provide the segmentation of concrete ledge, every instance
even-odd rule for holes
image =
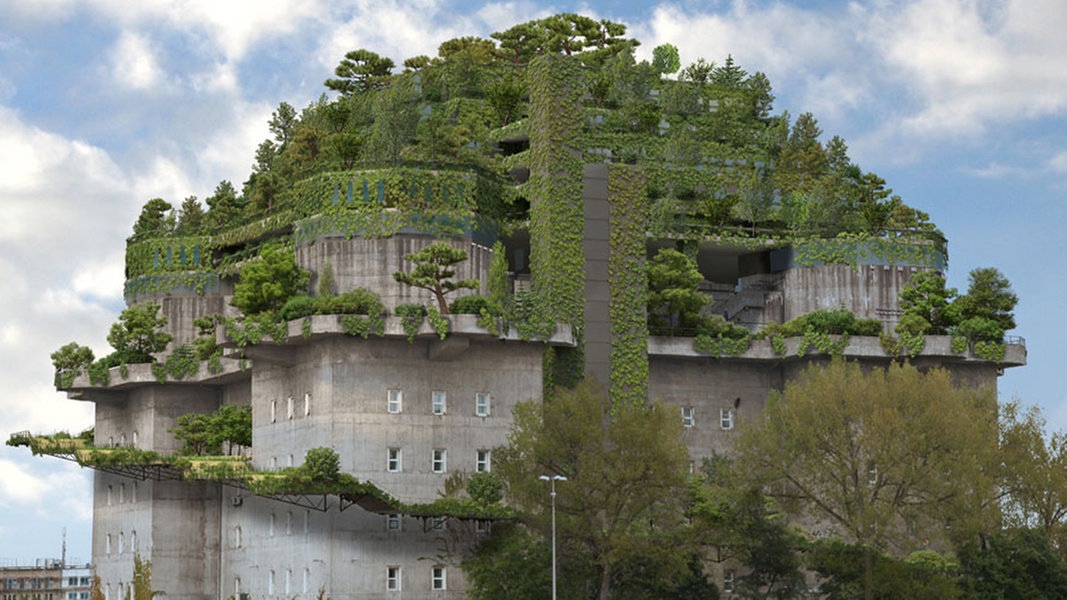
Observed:
[[[565,346],[576,346],[570,324],[557,324],[553,334],[546,340],[522,340],[515,327],[510,327],[505,331],[494,333],[478,324],[479,316],[466,314],[445,315],[445,319],[449,322],[448,336],[462,336],[474,339],[497,339],[507,341],[525,341]],[[267,337],[256,346],[287,345],[297,345],[324,336],[347,335],[341,322],[342,315],[314,315],[287,322],[287,338],[279,342]],[[380,337],[375,333],[369,334],[376,337],[407,339],[408,335],[403,325],[403,318],[390,316],[384,318],[384,331]],[[415,339],[420,340],[439,339],[439,335],[428,320],[424,320],[415,334]],[[225,336],[224,330],[220,327],[217,334],[219,346],[230,349],[236,348],[235,344]],[[305,336],[305,319],[310,320]],[[367,317],[359,315],[352,315],[365,320]]]
[[[753,340],[748,350],[740,355],[715,356],[696,351],[693,347],[694,337],[649,337],[648,352],[650,356],[684,357],[723,360],[772,361],[802,360],[806,357],[826,354],[808,346],[803,357],[797,355],[804,338],[795,337],[784,340],[785,351],[783,356],[775,353],[770,340]],[[917,357],[934,357],[946,362],[992,363],[988,359],[977,357],[970,348],[962,353],[954,353],[951,349],[952,336],[927,336],[924,347]],[[850,358],[887,359],[893,358],[883,349],[879,338],[868,336],[850,336],[848,345],[843,355]],[[1009,343],[1006,347],[1005,357],[1000,366],[1006,368],[1026,365],[1026,349],[1024,345]],[[835,341],[839,341],[841,336],[830,336]]]
[[[85,399],[79,392],[83,390],[119,390],[151,384],[159,384],[152,370],[153,363],[126,364],[126,375],[122,376],[122,367],[114,367],[108,370],[108,384],[92,384],[87,373],[81,373],[75,378],[70,387],[65,390],[71,399]],[[197,372],[179,379],[174,379],[168,376],[165,381],[169,385],[193,384],[202,385],[221,385],[250,376],[245,364],[243,369],[240,360],[222,358],[218,372],[211,372],[207,361],[201,361]]]

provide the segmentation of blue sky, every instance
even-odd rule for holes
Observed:
[[[0,432],[82,430],[92,423],[92,407],[54,392],[49,354],[64,343],[78,341],[106,354],[105,333],[120,311],[124,242],[143,203],[157,196],[176,204],[188,196],[208,197],[220,179],[245,180],[271,111],[283,100],[302,108],[324,92],[323,82],[346,51],[365,46],[395,60],[434,52],[441,41],[464,35],[486,35],[529,19],[567,10],[624,22],[641,42],[640,58],[665,41],[677,45],[684,65],[700,57],[720,62],[730,53],[747,71],[764,71],[774,84],[775,111],[814,112],[826,137],[842,135],[859,166],[881,175],[906,202],[928,212],[950,240],[950,284],[965,289],[968,270],[989,265],[1003,271],[1020,297],[1015,334],[1026,337],[1030,365],[1009,371],[1000,381],[1001,397],[1042,405],[1051,429],[1067,430],[1067,408],[1057,352],[1067,335],[1067,317],[1061,307],[1067,288],[1061,262],[1067,255],[1067,36],[1067,4],[1059,0],[880,0],[872,2],[709,2],[639,3],[618,0],[582,3],[464,2],[457,0],[172,0],[0,0],[0,279],[0,380],[6,390]],[[90,559],[91,473],[63,461],[31,457],[25,449],[0,448],[0,563],[59,556],[61,529],[68,529],[68,556]]]

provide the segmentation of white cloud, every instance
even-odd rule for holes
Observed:
[[[122,33],[112,49],[111,56],[111,73],[114,80],[123,88],[134,90],[152,90],[164,82],[164,75],[159,66],[153,49],[147,38],[141,35],[128,31]]]
[[[93,10],[124,25],[137,27],[162,24],[173,30],[195,31],[210,41],[210,45],[223,54],[228,62],[241,60],[252,46],[264,39],[273,39],[293,32],[305,21],[315,19],[327,10],[320,2],[313,0],[229,0],[222,2],[215,0],[178,0],[171,2],[129,2],[125,0],[86,0],[85,4]]]
[[[0,477],[6,484],[0,487],[0,506],[8,506],[13,503],[17,504],[36,505],[44,510],[54,509],[54,504],[49,500],[69,496],[69,491],[86,487],[88,480],[85,472],[78,469],[54,464],[52,469],[29,469],[20,462],[0,458]],[[86,518],[84,507],[79,507],[80,519]],[[34,460],[55,460],[49,459],[35,458]],[[83,501],[76,504],[85,504]]]
[[[1067,150],[1057,153],[1048,160],[1048,167],[1053,171],[1057,173],[1063,173],[1067,174]]]

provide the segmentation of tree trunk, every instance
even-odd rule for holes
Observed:
[[[874,549],[869,546],[864,546],[864,579],[863,584],[865,600],[874,600],[874,576],[875,556]]]
[[[599,596],[598,595],[599,600],[610,600],[611,592],[611,584],[612,570],[610,564],[605,564],[601,572]]]

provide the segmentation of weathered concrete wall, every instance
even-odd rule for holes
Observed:
[[[151,563],[153,588],[165,592],[167,597],[185,600],[205,600],[216,597],[215,584],[218,580],[219,484],[196,482],[168,481],[135,481],[130,478],[98,472],[94,480],[95,502],[94,507],[93,559],[96,572],[112,600],[120,600],[132,580],[135,555]]]
[[[298,350],[292,366],[258,364],[253,375],[254,467],[262,469],[279,468],[302,463],[307,449],[323,446],[333,448],[340,454],[342,469],[361,479],[370,479],[403,501],[426,502],[433,501],[447,476],[458,471],[475,472],[477,451],[504,444],[516,402],[541,398],[541,355],[544,347],[536,343],[474,342],[453,361],[432,361],[427,358],[431,341],[352,337],[338,334],[314,341]],[[490,393],[490,414],[485,417],[475,416],[475,394]],[[390,389],[402,391],[402,412],[390,415],[386,404]],[[387,452],[389,448],[401,449],[402,471],[387,472]],[[432,450],[446,450],[446,472],[431,472]],[[445,392],[446,409],[443,415],[432,414],[431,399],[433,391]],[[293,397],[293,412],[289,411],[289,397]]]
[[[404,303],[430,304],[433,296],[427,291],[400,284],[392,277],[395,271],[410,271],[414,265],[403,259],[404,255],[415,252],[437,240],[425,236],[398,235],[385,238],[353,238],[323,237],[309,245],[296,247],[297,264],[312,272],[310,290],[317,290],[318,280],[324,264],[330,262],[337,293],[360,287],[364,287],[377,292],[388,309]],[[467,252],[468,260],[456,266],[456,279],[478,279],[481,283],[481,289],[474,292],[485,294],[491,250],[467,240],[451,239],[447,241],[455,247]],[[461,290],[447,296],[449,302],[460,296],[472,293],[468,290]]]
[[[464,599],[466,586],[458,561],[480,537],[473,521],[443,520],[437,529],[434,522],[417,518],[397,516],[396,528],[390,528],[388,516],[369,513],[355,506],[342,511],[333,503],[326,512],[248,495],[227,489],[223,504],[222,597],[237,593],[248,593],[254,598],[315,598],[321,589],[326,597],[343,600],[391,597],[386,593],[388,567],[400,567],[401,591],[395,593],[397,597],[421,599],[439,598]],[[431,590],[433,567],[444,567],[446,590]],[[236,505],[231,496],[240,497]]]
[[[779,388],[782,384],[781,371],[776,365],[762,361],[706,359],[687,360],[674,357],[650,356],[650,398],[676,406],[680,420],[682,408],[692,408],[693,424],[684,429],[684,437],[692,460],[698,465],[705,458],[729,451],[739,419],[750,419],[759,416],[770,390]],[[721,411],[731,411],[733,429],[727,429],[722,426]]]
[[[178,345],[196,339],[199,335],[198,328],[192,323],[196,319],[208,315],[229,313],[236,314],[236,310],[229,306],[229,301],[232,296],[209,295],[202,296],[193,295],[189,296],[171,296],[161,299],[161,314],[168,320],[164,331],[172,335],[174,339],[168,348],[168,352]]]
[[[786,321],[815,310],[845,307],[861,318],[876,318],[885,319],[887,314],[895,314],[899,307],[899,294],[910,276],[921,269],[914,267],[900,267],[873,265],[850,266],[846,265],[823,266],[794,268],[785,272],[782,281],[782,320]]]

